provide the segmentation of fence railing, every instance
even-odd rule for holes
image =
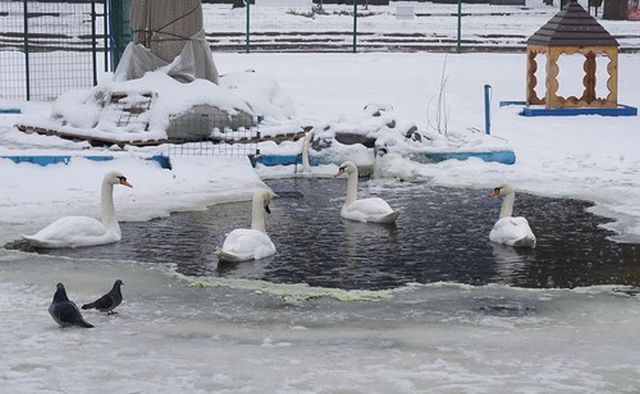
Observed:
[[[52,100],[64,91],[89,87],[97,84],[99,71],[107,69],[106,49],[107,45],[105,10],[104,2],[78,3],[47,3],[23,0],[19,1],[4,1],[0,2],[0,98],[28,100]]]
[[[219,0],[203,4],[203,24],[207,41],[214,52],[289,52],[442,51],[524,51],[526,39],[558,11],[559,0],[555,6],[545,6],[542,0],[528,0],[527,7],[508,5],[468,4],[463,5],[412,1],[392,2],[387,5],[365,5],[366,0],[345,0],[336,4],[314,0]],[[91,87],[100,77],[100,70],[112,71],[132,35],[128,17],[133,0],[76,0],[69,2],[22,0],[0,0],[0,99],[50,100],[67,90]],[[612,22],[605,25],[621,44],[620,52],[640,52],[640,31],[627,26],[639,22]],[[522,0],[499,0],[498,4],[518,2]],[[590,0],[578,0],[584,7]]]

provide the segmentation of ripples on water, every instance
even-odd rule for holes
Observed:
[[[539,242],[535,251],[522,251],[490,243],[488,235],[498,215],[501,200],[490,199],[486,190],[453,189],[411,184],[383,187],[367,182],[360,182],[360,197],[379,195],[403,211],[396,225],[362,224],[341,219],[339,213],[346,191],[346,182],[326,179],[288,179],[267,182],[280,197],[271,202],[272,214],[265,217],[267,230],[278,250],[276,255],[268,259],[238,264],[219,264],[214,250],[223,243],[225,233],[239,227],[248,227],[250,222],[250,202],[216,205],[207,210],[173,214],[169,217],[140,223],[122,223],[123,240],[116,244],[90,248],[42,251],[54,255],[131,260],[177,264],[177,270],[182,274],[258,279],[279,283],[306,283],[310,285],[351,289],[377,289],[390,288],[413,282],[426,283],[444,281],[479,285],[499,283],[522,287],[571,287],[601,284],[623,284],[640,285],[640,251],[636,245],[614,243],[606,239],[610,232],[597,226],[607,221],[586,212],[589,203],[572,200],[544,198],[518,193],[513,214],[526,216]]]

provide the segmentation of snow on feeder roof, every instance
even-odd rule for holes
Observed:
[[[575,1],[571,1],[550,20],[531,36],[527,41],[527,45],[556,46],[619,46],[618,41],[601,25],[579,4]]]

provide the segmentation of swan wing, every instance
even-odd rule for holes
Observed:
[[[386,201],[380,198],[374,197],[370,198],[357,200],[350,204],[342,208],[341,213],[342,217],[346,219],[364,222],[389,223],[394,222],[400,214],[400,210],[393,210]]]
[[[245,261],[264,258],[273,255],[276,251],[275,246],[270,239],[268,235],[258,230],[250,229],[237,229],[229,233],[226,238],[221,249],[217,249],[216,253],[221,260],[236,262],[239,261]]]
[[[104,244],[118,241],[121,235],[115,231],[110,231],[104,226],[102,222],[94,218],[78,216],[70,216],[58,219],[32,236],[23,235],[22,237],[31,243],[35,246],[52,248],[73,247],[90,246]]]
[[[217,248],[215,253],[220,261],[229,262],[238,262],[249,261],[254,258],[250,255],[242,255],[227,251],[223,250],[224,249]]]
[[[496,222],[489,236],[492,242],[513,246],[522,247],[535,247],[536,239],[525,217],[507,217],[501,219]]]

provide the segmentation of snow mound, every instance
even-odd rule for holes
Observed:
[[[126,81],[110,81],[99,85],[89,90],[71,91],[60,96],[55,102],[49,119],[36,122],[34,126],[58,130],[89,138],[103,138],[119,141],[139,140],[143,141],[164,139],[168,137],[166,131],[174,117],[192,111],[194,107],[203,106],[214,107],[228,116],[243,114],[248,118],[265,117],[288,117],[295,113],[292,102],[275,80],[265,75],[253,72],[241,72],[221,76],[219,86],[205,79],[199,79],[186,83],[178,82],[161,70],[146,73],[142,78]]]

